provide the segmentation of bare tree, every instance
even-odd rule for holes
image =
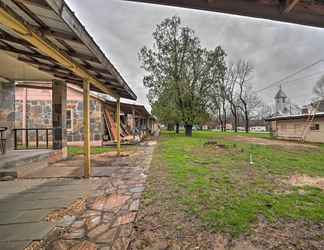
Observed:
[[[313,86],[313,91],[316,96],[322,98],[324,98],[324,74],[316,83],[314,87]]]
[[[240,104],[239,106],[243,114],[245,122],[245,130],[248,134],[249,130],[249,119],[250,121],[249,115],[252,109],[256,108],[255,107],[258,103],[259,102],[255,92],[254,94],[252,87],[249,84],[249,78],[253,70],[252,66],[248,63],[250,62],[240,60],[236,65],[235,69],[237,76],[237,82],[239,90],[239,96]]]
[[[223,81],[219,81],[221,82],[216,85],[215,85],[211,88],[210,95],[210,107],[211,113],[213,113],[217,118],[218,124],[219,124],[222,131],[226,131],[226,118],[227,120],[226,113],[226,97],[223,86]]]
[[[238,107],[239,109],[238,101],[239,101],[237,93],[237,85],[238,75],[235,64],[231,64],[227,69],[225,76],[224,82],[223,86],[221,86],[222,90],[224,93],[225,97],[228,102],[230,107],[230,111],[233,118],[233,123],[234,131],[237,132],[238,122]]]

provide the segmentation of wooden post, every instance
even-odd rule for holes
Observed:
[[[120,137],[120,126],[121,128],[120,121],[120,97],[118,97],[116,101],[116,122],[117,130],[116,128],[117,132],[116,130],[117,136],[117,154],[119,157],[121,152]]]
[[[136,120],[135,116],[136,116],[135,110],[136,109],[132,108],[132,126],[133,138],[134,142],[136,138],[135,131],[136,133]]]
[[[83,123],[84,131],[83,129],[84,137],[84,176],[85,178],[89,178],[91,174],[91,165],[90,136],[90,85],[89,81],[85,80],[83,83]]]

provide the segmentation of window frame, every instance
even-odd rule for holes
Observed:
[[[66,130],[69,131],[73,131],[73,120],[74,114],[73,109],[67,109],[65,110],[66,114],[66,123],[65,121],[66,125]],[[70,112],[70,120],[69,118],[71,126],[70,128],[67,127],[68,121],[68,117],[67,113]]]

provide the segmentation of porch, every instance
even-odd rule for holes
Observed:
[[[83,129],[84,153],[83,172],[85,177],[92,176],[90,149],[90,91],[94,91],[112,96],[116,101],[116,119],[118,134],[120,130],[120,98],[136,100],[136,96],[116,69],[107,58],[71,10],[64,1],[14,1],[10,0],[0,4],[0,62],[2,66],[0,70],[0,126],[6,130],[1,137],[2,152],[8,152],[8,156],[0,155],[1,160],[20,154],[23,160],[25,154],[21,151],[11,154],[12,150],[21,149],[17,143],[17,129],[15,122],[15,89],[17,83],[24,84],[33,83],[37,89],[47,89],[49,83],[52,90],[52,123],[48,126],[52,132],[52,138],[48,139],[49,135],[45,135],[47,141],[46,148],[61,151],[61,157],[65,157],[67,143],[66,134],[66,93],[67,83],[73,84],[81,88],[83,92]],[[29,149],[30,142],[35,143],[35,148],[39,149],[40,143],[38,135],[43,127],[35,129],[35,140],[30,140],[28,134],[21,136],[23,148]],[[30,128],[27,124],[23,124],[18,129],[23,129],[27,134]],[[120,136],[117,136],[117,152],[120,153]]]

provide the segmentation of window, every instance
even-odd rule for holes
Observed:
[[[309,128],[314,131],[319,131],[320,129],[320,125],[318,124],[311,124],[313,125]]]
[[[66,110],[66,129],[68,130],[72,130],[73,128],[73,111],[71,109],[67,109],[69,110]]]

